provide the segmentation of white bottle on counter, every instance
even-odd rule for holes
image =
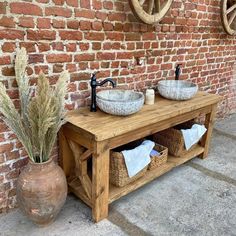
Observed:
[[[148,89],[146,90],[145,99],[145,104],[150,105],[154,104],[155,102],[155,94],[154,89]]]

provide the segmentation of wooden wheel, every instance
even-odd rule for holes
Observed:
[[[221,16],[224,29],[229,35],[236,35],[236,0],[221,0]]]
[[[174,0],[129,0],[131,8],[135,16],[139,18],[142,22],[149,24],[157,23],[158,22],[165,16],[169,9],[173,1]]]

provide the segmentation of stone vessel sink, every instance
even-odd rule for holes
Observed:
[[[186,100],[190,99],[194,96],[195,96],[198,90],[198,86],[193,83],[189,81],[177,80],[163,80],[158,82],[158,90],[161,96],[162,96],[168,99],[175,100]]]
[[[105,90],[97,93],[97,97],[96,98],[98,107],[103,111],[112,115],[125,116],[138,112],[142,107],[144,103],[144,97],[143,93],[130,90]]]

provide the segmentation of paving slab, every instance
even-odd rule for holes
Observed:
[[[117,226],[113,224],[109,221],[107,219],[102,221],[97,224],[94,224],[91,218],[91,211],[88,207],[75,197],[71,195],[69,195],[65,204],[62,210],[59,214],[55,222],[49,226],[40,228],[35,225],[24,216],[19,209],[14,210],[7,214],[0,215],[0,235],[3,236],[68,236],[108,236],[112,235],[117,236],[122,236],[127,235]]]
[[[214,126],[216,130],[218,130],[224,132],[224,133],[234,135],[236,138],[236,114],[233,114],[228,117],[222,120],[220,120],[215,122],[215,126]]]
[[[159,236],[172,235],[176,236],[181,235],[232,236],[236,236],[236,144],[235,139],[236,129],[235,114],[229,118],[225,120],[217,122],[213,134],[210,151],[207,159],[203,160],[196,158],[162,176],[138,190],[122,198],[111,204],[109,217],[95,225],[91,218],[91,210],[79,200],[73,196],[69,195],[66,203],[55,222],[51,225],[45,228],[39,228],[32,223],[17,209],[7,214],[0,215],[0,236],[22,236],[20,235],[39,236],[43,235],[48,236],[87,236],[102,235],[121,236],[125,235],[138,236],[150,236],[155,235]]]

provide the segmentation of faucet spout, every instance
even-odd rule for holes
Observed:
[[[96,79],[96,74],[94,73],[91,78],[90,84],[91,88],[91,101],[90,110],[91,112],[95,112],[97,111],[96,102],[96,88],[97,86],[101,86],[108,82],[110,82],[111,83],[113,88],[116,86],[115,80],[114,82],[111,78],[108,78],[100,82],[97,82]]]
[[[108,82],[110,82],[111,83],[113,88],[116,87],[116,82],[111,79],[112,78],[108,78],[99,83],[97,83],[97,86],[101,86]]]

